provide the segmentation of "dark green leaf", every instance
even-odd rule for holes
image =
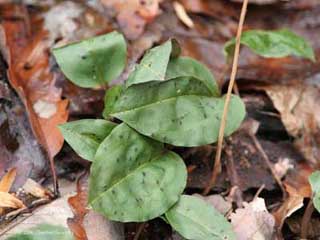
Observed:
[[[148,51],[144,56],[140,63],[136,66],[134,71],[130,75],[126,83],[127,87],[134,84],[140,83],[157,80],[161,81],[165,79],[166,70],[170,57],[176,57],[180,54],[180,49],[178,43],[174,39],[168,41],[161,45],[153,48]]]
[[[179,58],[174,58],[170,60],[167,70],[166,75],[166,79],[171,79],[184,76],[185,77],[193,77],[198,79],[202,81],[208,88],[211,91],[212,95],[217,97],[220,96],[220,92],[216,82],[212,74],[208,68],[204,65],[197,61],[191,58],[187,57],[177,57]]]
[[[120,97],[114,106],[111,116],[121,120],[139,132],[156,140],[178,146],[198,146],[215,142],[217,140],[224,103],[224,98],[213,98],[211,93],[207,87],[200,81],[191,77],[182,77],[162,82],[151,82],[135,85],[128,88]],[[225,135],[228,136],[239,127],[245,115],[245,108],[243,103],[240,98],[236,96],[232,96],[229,109]]]
[[[168,211],[165,215],[171,226],[184,237],[191,240],[230,240],[235,239],[235,235],[233,231],[230,223],[215,209],[202,200],[196,197],[192,196],[183,195],[175,206]]]
[[[63,227],[59,226],[45,224],[41,224],[25,232],[17,234],[6,239],[9,240],[60,240],[72,240],[74,239],[72,235],[69,230]]]
[[[97,149],[101,142],[109,135],[112,130],[116,125],[116,124],[109,122],[105,120],[95,119],[83,119],[85,120],[80,120],[67,123],[59,126],[59,128],[63,135],[65,139],[78,155],[87,160],[92,161],[94,158]]]
[[[64,74],[74,83],[79,86],[91,88],[105,85],[112,80],[118,77],[124,69],[126,62],[126,42],[122,35],[116,32],[112,32],[108,34],[95,37],[59,48],[53,49],[53,53],[56,59],[56,60]]]
[[[288,56],[292,55],[309,59],[315,62],[315,56],[312,48],[307,41],[306,41],[301,37],[290,31],[286,29],[281,29],[283,30],[274,31],[252,30],[243,32],[241,39],[241,43],[248,47],[257,54],[269,58],[279,58]],[[230,57],[233,53],[235,45],[235,38],[226,43],[224,50],[226,55]]]
[[[312,189],[313,195],[314,193],[313,199],[313,203],[316,209],[320,212],[320,171],[316,171],[310,175],[309,180]]]
[[[177,202],[186,184],[186,180],[187,172],[183,160],[175,153],[165,150],[162,144],[140,134],[123,123],[115,128],[107,138],[102,142],[97,151],[91,170],[89,185],[89,202],[93,209],[101,213],[105,216],[112,220],[124,222],[135,222],[146,221],[162,215],[172,206]]]

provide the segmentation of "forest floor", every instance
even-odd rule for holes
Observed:
[[[121,239],[182,239],[160,217],[144,224],[132,223],[123,224],[110,222],[91,210],[86,209],[87,182],[90,163],[76,155],[64,140],[56,126],[67,121],[89,118],[101,118],[104,101],[104,89],[87,89],[78,87],[67,80],[59,69],[50,51],[55,46],[73,42],[115,30],[124,34],[128,45],[128,58],[126,71],[111,84],[122,82],[147,50],[171,38],[177,39],[181,46],[182,55],[193,57],[207,66],[215,77],[222,92],[226,92],[231,69],[223,54],[223,45],[236,35],[242,4],[242,0],[180,0],[180,9],[174,1],[163,0],[129,1],[105,0],[59,1],[50,0],[17,1],[0,0],[0,46],[1,50],[0,69],[0,177],[0,194],[0,239],[4,239],[13,234],[30,228],[39,223],[61,224],[72,231],[78,240]],[[301,227],[308,203],[312,195],[307,176],[319,168],[320,154],[320,0],[251,0],[249,4],[243,30],[256,29],[270,30],[286,28],[302,36],[311,44],[318,59],[315,63],[295,57],[275,59],[259,57],[245,47],[241,49],[236,80],[237,89],[246,106],[246,118],[238,131],[224,141],[222,156],[222,171],[206,199],[231,221],[238,234],[236,239],[299,239],[304,230],[308,239],[320,239],[320,215],[315,211],[304,219],[308,224],[307,230]],[[188,179],[186,193],[191,194],[201,194],[210,180],[216,148],[216,144],[200,147],[174,149],[184,160],[188,168]],[[60,197],[55,198],[50,160],[54,160],[56,176],[60,185]],[[265,209],[260,213],[257,209]]]

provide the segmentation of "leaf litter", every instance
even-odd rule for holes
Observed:
[[[25,140],[19,142],[34,141],[37,150],[41,145],[50,156],[56,155],[62,146],[62,139],[56,130],[56,124],[66,122],[68,113],[71,119],[78,119],[84,116],[97,116],[103,104],[103,94],[97,90],[83,90],[66,81],[53,62],[48,52],[55,42],[60,45],[110,31],[115,28],[124,32],[128,40],[129,55],[127,75],[134,63],[140,59],[144,51],[170,37],[176,37],[182,46],[183,55],[191,56],[206,64],[217,79],[221,88],[226,83],[228,74],[220,74],[226,65],[222,52],[223,44],[235,34],[240,5],[224,1],[216,1],[215,5],[210,2],[198,0],[179,1],[195,26],[189,30],[176,14],[173,5],[168,1],[147,1],[149,7],[141,7],[141,2],[135,1],[127,6],[116,1],[102,1],[96,4],[104,7],[97,10],[90,5],[68,1],[59,5],[34,1],[26,1],[27,7],[16,5],[13,13],[10,4],[0,8],[5,17],[5,22],[10,30],[8,36],[14,32],[18,35],[7,38],[6,45],[12,47],[2,47],[3,56],[9,57],[9,78],[11,85],[17,92],[25,107],[20,104],[20,111],[28,113],[32,128],[38,141],[32,140],[32,134],[23,136]],[[250,232],[255,228],[254,235],[270,239],[281,230],[284,236],[299,236],[300,230],[295,227],[301,220],[304,208],[304,199],[311,197],[310,187],[307,178],[316,167],[319,157],[318,135],[319,131],[317,103],[319,65],[296,58],[290,57],[282,59],[263,59],[242,48],[237,78],[239,90],[246,103],[248,115],[258,121],[260,126],[255,134],[284,184],[288,197],[282,200],[277,185],[263,159],[244,130],[240,130],[226,142],[226,150],[223,156],[223,171],[213,191],[221,201],[221,197],[231,192],[232,186],[238,186],[242,194],[244,208],[232,208],[231,222],[240,229],[253,225],[248,231],[236,231],[240,239],[247,239]],[[318,18],[319,10],[317,2],[296,0],[279,4],[278,1],[253,1],[249,3],[254,10],[249,9],[245,25],[246,29],[265,29],[285,27],[295,30],[310,41],[318,58],[320,45],[316,34],[319,30]],[[175,148],[175,151],[182,155],[189,167],[188,191],[192,193],[201,191],[207,182],[212,168],[212,157],[215,152],[214,146],[187,149]],[[2,130],[0,142],[1,161],[1,172],[3,177],[4,171],[16,166],[18,173],[14,188],[22,187],[27,180],[26,192],[37,198],[46,198],[48,192],[27,178],[31,175],[38,181],[45,175],[24,173],[25,177],[21,178],[16,152],[4,151],[6,145],[1,142],[4,137]],[[150,223],[140,237],[152,235],[155,240],[158,232],[170,236],[171,232],[161,224]],[[34,153],[40,161],[28,165],[28,169],[47,172],[48,168],[46,157],[40,152]],[[85,166],[63,161],[58,165],[58,172],[74,172],[76,176]],[[91,212],[89,217],[80,219],[81,225],[88,238],[88,233],[93,229],[92,220],[106,221]],[[83,205],[75,212],[77,226],[77,212],[82,214],[89,210],[81,199],[80,189],[72,205],[79,203]],[[65,159],[71,156],[71,150],[64,146],[63,151],[57,155],[56,160]],[[9,88],[0,83],[0,99],[8,99]],[[126,239],[134,239],[127,229],[133,229],[133,236],[137,227],[126,227]],[[232,152],[235,169],[230,169],[230,156],[227,151]],[[254,194],[264,184],[260,198],[254,198]],[[318,216],[312,216],[312,226],[317,225]],[[238,182],[231,182],[236,171]],[[18,125],[9,120],[10,129]],[[5,163],[9,157],[14,160],[12,164]],[[28,38],[28,32],[31,25],[32,38]],[[317,237],[317,231],[312,231],[310,236]],[[30,183],[36,190],[32,191],[28,190]],[[245,220],[240,221],[236,216],[244,216]],[[44,17],[44,25],[38,20]],[[47,29],[49,34],[44,32],[38,29]],[[103,225],[99,230],[109,228]],[[126,77],[120,76],[118,82]],[[16,104],[17,100],[9,97]],[[45,10],[42,4],[47,4]],[[70,104],[67,108],[67,99]]]

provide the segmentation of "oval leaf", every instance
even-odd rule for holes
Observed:
[[[188,147],[209,144],[217,141],[221,118],[224,105],[224,98],[218,98],[210,97],[211,93],[205,85],[200,81],[193,78],[183,77],[162,82],[151,82],[132,86],[125,91],[120,97],[114,106],[111,116],[121,120],[139,132],[156,140],[178,146],[184,146]],[[243,103],[240,98],[236,96],[232,96],[229,108],[227,123],[224,135],[228,136],[239,127],[245,115],[245,108]]]
[[[315,61],[315,56],[312,48],[308,42],[301,37],[290,31],[286,29],[275,31],[252,30],[243,32],[241,39],[241,43],[248,47],[257,54],[264,57],[271,58],[279,58],[288,56],[292,55],[309,59],[312,61]],[[225,54],[229,57],[233,55],[235,44],[235,38],[225,44],[224,50]]]
[[[166,74],[166,79],[171,79],[184,76],[186,77],[190,76],[198,79],[202,81],[208,88],[211,91],[212,95],[217,97],[220,96],[220,92],[216,82],[212,74],[208,68],[204,65],[197,61],[191,58],[187,57],[179,57],[177,58],[171,59],[168,65],[167,71]]]
[[[124,69],[126,62],[126,43],[124,37],[117,32],[112,32],[107,34],[88,39],[77,43],[72,44],[59,48],[53,49],[53,53],[59,66],[68,79],[69,79],[78,86],[90,88],[97,87],[103,85],[118,77]]]
[[[156,80],[160,81],[165,79],[166,71],[170,57],[177,57],[180,53],[180,49],[179,45],[176,40],[172,39],[159,46],[155,47],[151,49],[145,54],[140,63],[136,66],[134,71],[130,75],[126,82],[126,86],[128,87],[134,84],[146,82]]]
[[[175,153],[165,150],[162,144],[139,134],[125,124],[121,124],[115,128],[107,138],[102,142],[97,151],[91,170],[89,185],[89,201],[93,209],[101,213],[105,216],[112,220],[124,222],[136,222],[145,221],[160,216],[178,201],[180,195],[185,187],[187,174],[185,165],[181,158]]]
[[[74,239],[70,231],[67,229],[61,226],[52,225],[46,224],[41,224],[22,233],[15,234],[15,235],[8,238],[6,239],[9,240],[44,240],[42,239],[51,240],[58,240],[56,239],[63,240],[72,240]]]
[[[320,212],[320,171],[316,171],[310,175],[309,180],[312,189],[313,195],[314,193],[313,199],[313,203],[318,212]]]
[[[180,199],[178,203],[165,214],[166,218],[172,227],[178,232],[186,239],[199,240],[230,240],[235,239],[235,234],[233,233],[231,224],[215,209],[211,206],[202,200],[196,197],[183,195]]]
[[[87,160],[92,161],[94,158],[97,149],[101,142],[109,135],[112,130],[116,125],[115,123],[109,122],[105,120],[95,119],[85,119],[71,122],[58,126],[65,139],[78,155]]]

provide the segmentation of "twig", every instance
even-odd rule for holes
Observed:
[[[282,182],[278,175],[275,172],[272,164],[269,159],[269,158],[263,149],[260,143],[256,137],[254,135],[250,134],[249,134],[252,140],[253,141],[256,148],[260,153],[265,161],[273,176],[279,186],[280,187],[283,194],[283,199],[285,199],[287,195],[287,193],[283,186]]]
[[[254,200],[258,198],[260,194],[263,190],[265,188],[265,184],[262,184],[256,193],[253,199]]]
[[[314,210],[314,207],[312,199],[313,197],[309,200],[309,202],[303,216],[301,224],[301,239],[307,239],[308,233],[308,227],[310,223],[309,222],[311,218],[312,214]]]
[[[230,180],[232,187],[234,187],[235,193],[236,203],[238,207],[239,208],[243,206],[243,202],[242,193],[238,185],[239,181],[239,178],[235,167],[234,160],[233,156],[232,149],[227,148],[225,151],[227,155],[227,170]]]
[[[141,234],[145,227],[146,223],[145,221],[144,223],[140,224],[134,237],[134,240],[138,240]]]
[[[203,193],[205,195],[207,195],[214,184],[218,175],[221,171],[221,154],[223,142],[225,126],[226,124],[227,114],[232,91],[234,84],[236,76],[239,56],[240,48],[240,43],[243,26],[246,13],[247,10],[248,0],[244,0],[243,2],[237,33],[236,39],[236,43],[233,62],[230,80],[227,93],[222,116],[221,123],[219,131],[219,135],[216,154],[215,159],[214,167],[212,173],[211,178],[208,185],[205,189]]]

